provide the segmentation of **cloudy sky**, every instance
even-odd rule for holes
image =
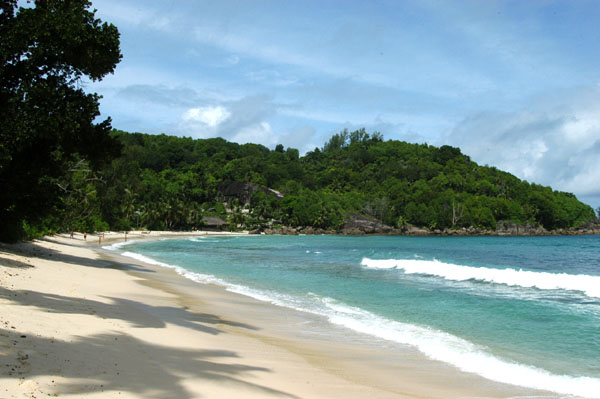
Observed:
[[[305,152],[321,146],[330,136],[344,128],[383,132],[385,138],[459,147],[475,161],[509,171],[520,178],[574,193],[581,199],[595,207],[600,206],[600,10],[597,0],[460,1],[398,0],[313,0],[232,1],[226,0],[92,0],[98,16],[120,28],[123,59],[115,73],[99,83],[87,83],[88,90],[102,93],[101,112],[112,117],[115,129],[201,138],[221,136],[231,141],[260,143],[272,148],[279,143]]]

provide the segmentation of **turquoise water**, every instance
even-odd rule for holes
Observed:
[[[371,336],[376,340],[383,340],[414,346],[429,357],[496,381],[549,390],[564,394],[600,398],[600,236],[560,237],[378,237],[316,236],[218,236],[210,237],[130,243],[117,249],[126,255],[177,268],[179,272],[197,281],[218,283],[233,291],[277,304],[324,316],[331,322]]]

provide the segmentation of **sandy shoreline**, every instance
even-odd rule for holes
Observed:
[[[397,348],[363,345],[342,329],[329,328],[337,339],[315,333],[313,326],[325,321],[298,312],[257,301],[214,286],[195,283],[176,274],[173,270],[152,266],[99,249],[98,236],[90,235],[85,242],[79,234],[73,240],[64,235],[26,243],[0,246],[0,398],[34,398],[59,396],[69,398],[331,398],[445,398],[476,397],[503,398],[523,396],[539,396],[545,393],[496,383],[423,358],[419,353],[406,348],[399,357]],[[130,233],[128,237],[173,237],[178,235]],[[124,239],[123,234],[109,233],[102,244]]]

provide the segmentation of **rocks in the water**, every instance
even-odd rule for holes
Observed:
[[[287,226],[275,227],[263,227],[250,232],[256,234],[272,234],[293,235],[304,234],[308,235],[321,234],[366,235],[400,235],[423,236],[483,236],[487,235],[512,236],[566,235],[600,234],[600,222],[585,223],[576,228],[570,229],[560,229],[549,231],[539,225],[531,223],[519,224],[508,221],[498,221],[495,231],[471,226],[453,229],[432,229],[422,228],[407,224],[399,229],[385,224],[373,217],[351,213],[342,227],[336,230],[311,227],[291,227]]]
[[[545,235],[549,232],[541,226],[532,223],[518,224],[513,222],[500,220],[502,221],[498,221],[496,228],[496,233],[499,235]]]

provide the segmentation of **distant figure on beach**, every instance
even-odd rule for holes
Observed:
[[[88,233],[84,232],[84,240],[87,240],[87,234]]]
[[[71,239],[75,238],[74,237],[74,231],[71,231],[70,236]]]
[[[127,236],[128,232],[126,230],[125,232],[125,241],[127,241]]]

